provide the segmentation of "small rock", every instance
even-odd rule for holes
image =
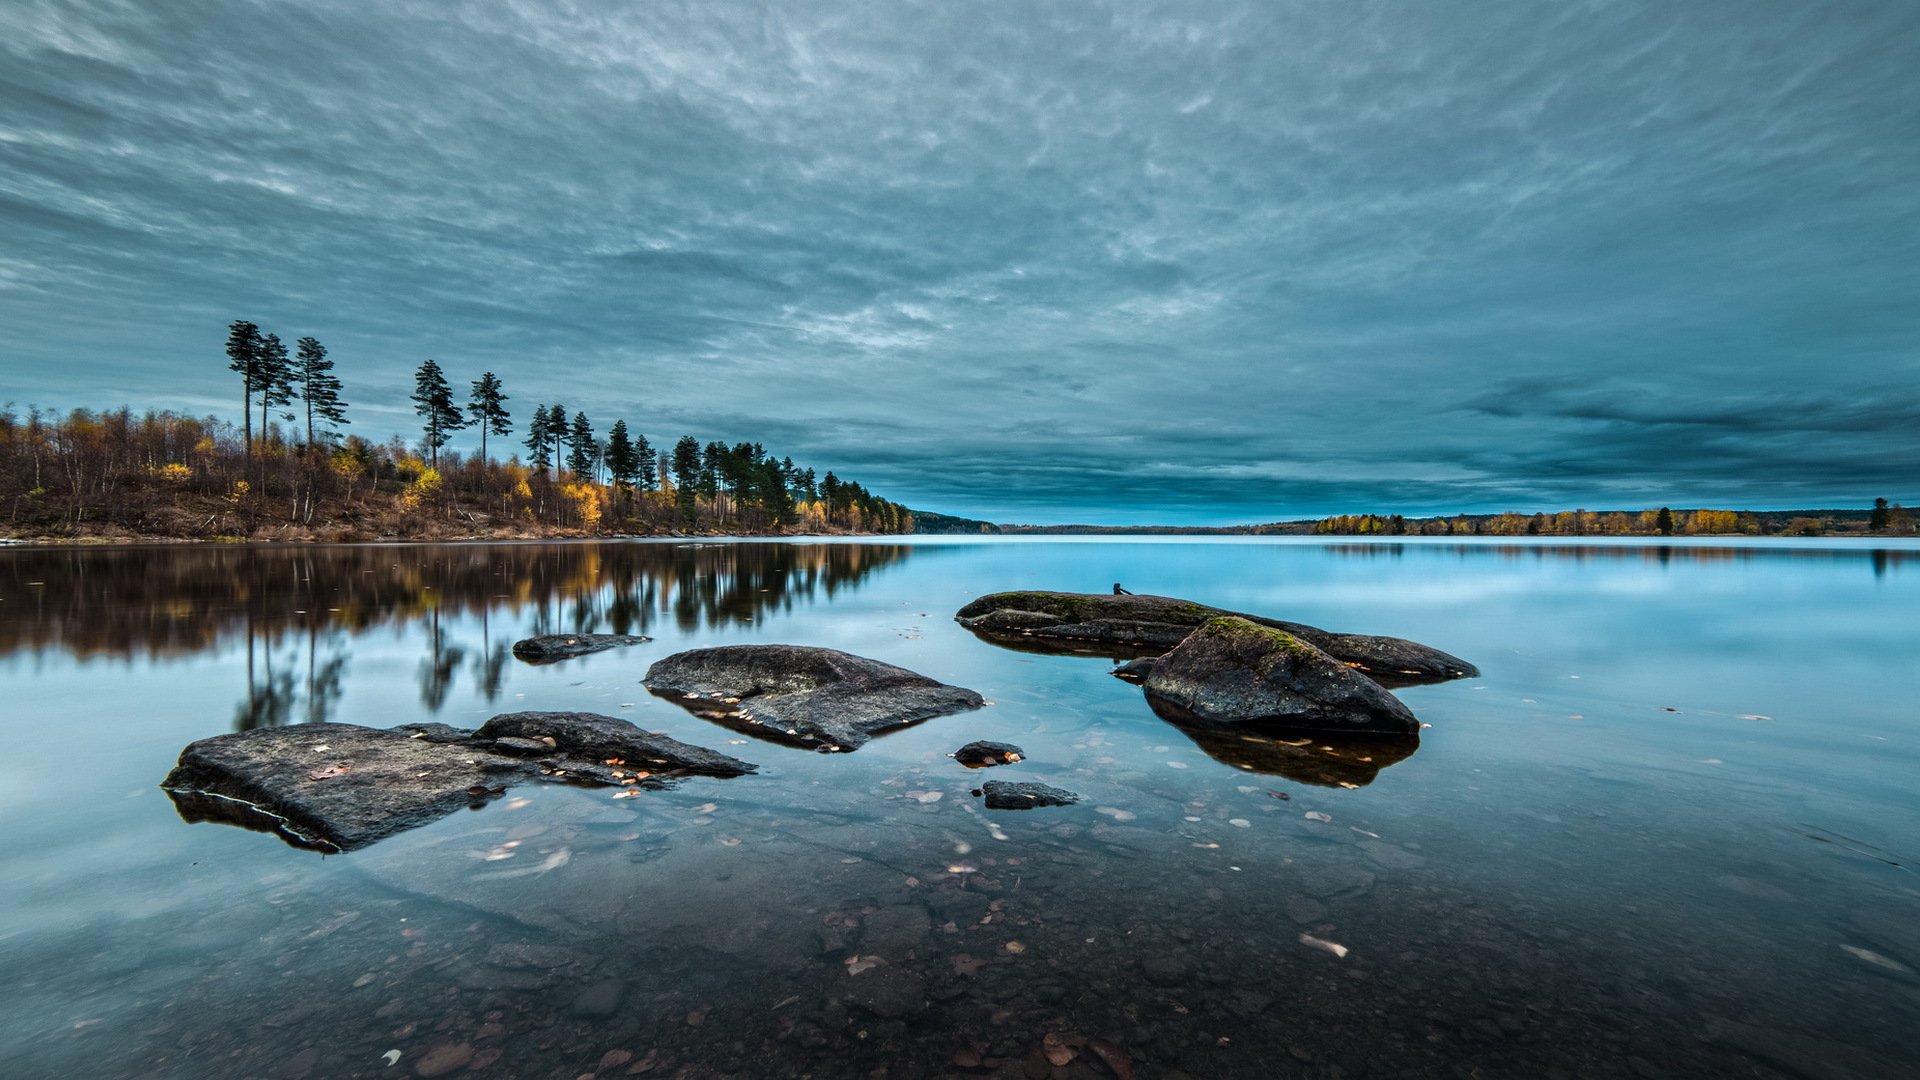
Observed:
[[[956,761],[970,768],[982,768],[1016,763],[1024,759],[1024,750],[1012,744],[986,741],[974,741],[954,752],[953,756]]]
[[[1081,797],[1075,793],[1041,783],[1018,783],[995,780],[984,783],[980,789],[985,798],[985,804],[989,809],[1022,810],[1031,808],[1068,805],[1078,802]]]
[[[474,1057],[474,1049],[469,1043],[457,1043],[439,1042],[429,1046],[416,1063],[414,1070],[416,1076],[426,1078],[443,1076],[469,1064]]]
[[[614,1015],[625,995],[626,984],[622,979],[612,978],[602,980],[583,987],[570,1006],[570,1010],[574,1015],[586,1018],[602,1018]]]

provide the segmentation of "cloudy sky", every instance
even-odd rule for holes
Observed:
[[[337,359],[358,434],[411,432],[411,370],[432,356],[460,383],[498,371],[517,418],[552,400],[663,439],[752,440],[917,507],[1006,521],[1240,522],[1375,509],[1410,513],[1651,505],[1860,505],[1877,495],[1920,502],[1920,4],[1890,2],[1373,0],[1148,3],[453,0],[9,0],[0,6],[0,403],[171,408],[238,418],[238,389],[221,353],[226,322],[247,317],[284,338],[317,335]]]

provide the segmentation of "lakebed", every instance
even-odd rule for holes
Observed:
[[[1895,544],[1060,540],[422,545],[289,548],[16,549],[0,552],[0,668],[7,690],[0,874],[0,1050],[15,1076],[845,1076],[1900,1075],[1920,1015],[1919,718],[1907,673],[1920,669],[1920,548]],[[757,773],[646,791],[535,783],[345,855],[323,856],[241,828],[183,822],[158,784],[187,742],[236,729],[312,722],[478,726],[495,714],[531,709],[598,712],[754,762]],[[1005,648],[954,625],[952,614],[980,594],[1012,589],[1101,591],[1125,587],[1344,631],[1410,637],[1471,661],[1478,676],[1395,691],[1427,727],[1413,752],[1300,765],[1289,748],[1197,741],[1155,712],[1105,657]],[[852,753],[824,754],[756,737],[649,694],[639,681],[653,661],[691,647],[772,642],[841,648],[982,692],[990,704],[881,735]],[[946,756],[976,738],[1018,743],[1023,759],[990,775],[1073,789],[1079,804],[990,811],[972,793],[984,779]],[[536,667],[511,657],[514,640],[554,632],[648,634],[652,642]]]

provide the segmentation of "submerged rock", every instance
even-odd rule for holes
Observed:
[[[939,716],[981,707],[985,700],[973,690],[944,684],[901,667],[831,649],[786,645],[743,645],[691,650],[655,662],[643,681],[650,690],[704,717],[763,739],[833,752],[855,750],[876,734]]]
[[[997,781],[984,782],[981,789],[987,809],[1020,810],[1041,807],[1068,805],[1079,802],[1080,796],[1076,793],[1041,783]]]
[[[754,772],[753,764],[640,729],[618,719],[583,713],[519,713],[497,717],[473,734],[438,724],[388,730],[333,723],[255,729],[189,743],[162,784],[186,821],[219,821],[277,834],[293,846],[328,852],[352,851],[501,793],[510,783],[544,777],[617,783],[645,772],[639,783],[659,788],[688,775],[733,776]]]
[[[970,768],[983,768],[1016,763],[1023,760],[1024,752],[1020,747],[1006,743],[986,741],[974,741],[960,748],[952,756],[957,762]]]
[[[516,642],[512,647],[513,655],[520,660],[533,664],[546,664],[610,649],[650,642],[651,637],[638,635],[596,634],[563,634],[536,636]]]
[[[1229,616],[1287,632],[1388,686],[1475,676],[1479,671],[1468,662],[1422,644],[1398,638],[1330,632],[1316,627],[1219,609],[1176,598],[1146,595],[1116,595],[1034,591],[990,594],[961,607],[955,618],[964,627],[997,643],[1062,651],[1156,655],[1176,645],[1209,620]]]
[[[1254,725],[1262,728],[1346,734],[1416,736],[1420,723],[1404,704],[1378,684],[1295,634],[1237,617],[1220,617],[1203,624],[1163,657],[1145,664],[1128,665],[1151,697],[1179,707],[1202,721]]]

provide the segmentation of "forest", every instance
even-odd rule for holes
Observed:
[[[753,442],[702,441],[689,434],[660,449],[616,418],[601,437],[589,415],[557,403],[538,405],[517,432],[503,382],[491,371],[481,374],[462,403],[438,362],[425,360],[415,374],[412,402],[421,424],[417,443],[397,435],[382,443],[340,431],[351,423],[333,363],[317,339],[300,338],[292,355],[276,336],[238,320],[229,327],[226,356],[241,385],[242,424],[166,411],[76,409],[64,414],[0,406],[0,534],[17,538],[142,538],[349,541],[408,538],[520,538],[633,534],[746,535],[905,533],[914,530],[912,512],[828,471],[822,476]],[[455,432],[471,427],[481,436],[479,452],[467,455],[446,449]]]

